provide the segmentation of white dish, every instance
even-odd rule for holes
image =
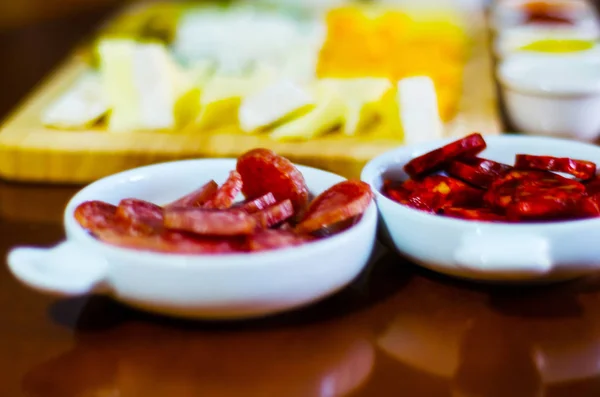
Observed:
[[[493,30],[498,33],[515,29],[550,31],[557,29],[574,30],[581,32],[594,33],[598,34],[599,28],[595,12],[591,5],[585,0],[546,0],[545,3],[555,4],[560,7],[565,6],[570,8],[566,16],[575,23],[569,25],[540,23],[541,22],[528,22],[526,12],[524,8],[529,3],[535,2],[531,0],[504,0],[495,2],[490,11],[491,16],[490,20],[490,24]]]
[[[595,140],[600,134],[600,59],[589,57],[568,57],[552,59],[521,55],[515,55],[504,60],[498,67],[497,73],[510,120],[519,131],[530,134],[549,135],[574,138],[581,140]]]
[[[592,33],[579,31],[570,29],[536,30],[516,28],[500,33],[494,40],[494,55],[499,59],[503,59],[512,55],[519,54],[536,55],[536,56],[548,58],[580,56],[589,57],[600,57],[600,50],[597,41],[598,37],[598,33]],[[589,49],[567,52],[546,52],[523,49],[523,47],[542,40],[575,40],[589,42],[593,42],[593,46]]]
[[[237,162],[231,159],[206,159],[173,162],[138,168],[108,177],[89,185],[74,196],[67,206],[64,217],[67,240],[53,249],[17,247],[8,254],[9,268],[19,281],[39,291],[63,295],[79,295],[94,292],[107,294],[131,306],[169,315],[193,318],[228,319],[268,315],[311,303],[336,292],[352,281],[368,262],[375,240],[377,212],[373,202],[360,221],[350,229],[332,237],[297,247],[267,252],[219,255],[195,255],[163,254],[119,248],[102,243],[85,231],[74,219],[73,213],[78,204],[90,200],[100,200],[114,204],[125,198],[133,197],[157,203],[167,203],[189,192],[210,179],[222,184]],[[309,167],[298,167],[303,174],[311,192],[316,195],[344,179],[340,176]]]
[[[528,224],[509,224],[461,220],[433,215],[404,206],[389,199],[380,193],[383,178],[408,179],[402,167],[413,158],[444,145],[451,140],[446,140],[399,148],[379,156],[368,163],[362,173],[362,180],[370,184],[374,191],[380,215],[380,225],[382,237],[401,254],[425,267],[441,273],[468,279],[509,282],[556,281],[578,277],[600,269],[600,219],[593,219],[563,222]],[[512,136],[486,136],[488,147],[480,156],[513,165],[515,155],[519,153],[568,157],[600,162],[600,147],[573,141],[542,137]]]

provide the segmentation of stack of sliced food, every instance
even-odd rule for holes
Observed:
[[[242,133],[267,135],[274,140],[307,140],[326,134],[356,135],[382,133],[388,137],[409,143],[435,139],[443,135],[443,123],[454,118],[461,93],[463,67],[467,49],[464,31],[457,16],[451,12],[432,14],[414,14],[395,9],[372,6],[346,6],[329,9],[322,14],[283,13],[277,10],[239,6],[223,8],[202,8],[187,10],[178,17],[171,40],[144,41],[134,35],[101,37],[96,46],[97,65],[92,67],[43,113],[43,123],[49,127],[79,130],[92,128],[115,133],[150,131],[197,133],[234,127]]]

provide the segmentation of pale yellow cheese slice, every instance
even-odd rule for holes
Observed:
[[[305,113],[314,107],[315,103],[315,98],[308,88],[289,79],[281,79],[272,84],[268,85],[243,99],[239,112],[239,120],[241,129],[246,132],[254,132],[266,129],[286,119],[292,119]]]
[[[45,126],[63,129],[80,129],[88,127],[95,123],[108,112],[109,108],[108,102],[103,89],[100,77],[95,72],[89,72],[83,74],[68,91],[63,94],[46,109],[44,111],[42,115],[42,122]]]
[[[401,125],[404,136],[404,143],[408,145],[423,142],[439,139],[443,137],[443,124],[439,112],[436,91],[432,79],[426,76],[417,76],[403,79],[398,82],[397,95],[398,110]]]
[[[108,126],[109,130],[115,132],[125,132],[139,130],[173,130],[177,124],[176,109],[177,103],[191,88],[189,78],[171,58],[164,45],[157,43],[138,43],[132,40],[118,39],[108,39],[100,42],[98,48],[100,63],[100,73],[111,110]]]
[[[386,110],[386,96],[393,90],[394,86],[390,80],[383,78],[330,78],[323,79],[321,83],[338,93],[344,100],[346,108],[342,130],[346,135],[354,135],[365,131],[379,119],[384,118]]]
[[[281,125],[274,129],[270,134],[271,138],[278,140],[307,140],[324,134],[339,126],[343,122],[346,109],[344,101],[337,93],[322,86],[316,86],[313,89],[317,98],[317,103],[314,109],[302,116]]]

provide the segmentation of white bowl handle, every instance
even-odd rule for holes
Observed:
[[[508,278],[522,279],[526,277],[535,278],[548,273],[552,270],[553,265],[548,241],[540,236],[520,233],[487,233],[479,231],[474,233],[470,233],[463,236],[459,245],[454,254],[454,259],[459,267],[481,273],[499,273]]]
[[[100,286],[106,275],[108,266],[105,260],[94,256],[78,247],[75,243],[66,241],[52,248],[19,247],[10,251],[7,258],[9,268],[15,277],[25,284],[37,290],[50,293],[66,296],[80,295],[95,291]]]

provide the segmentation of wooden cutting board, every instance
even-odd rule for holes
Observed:
[[[178,159],[202,157],[234,157],[254,147],[268,147],[298,163],[317,167],[349,177],[358,177],[363,166],[371,158],[402,144],[400,141],[382,136],[367,136],[347,137],[336,134],[302,142],[278,142],[261,135],[247,135],[230,127],[215,131],[194,133],[158,132],[110,133],[102,130],[66,131],[47,128],[41,124],[40,117],[44,109],[72,84],[89,66],[81,52],[75,52],[32,93],[5,122],[0,131],[0,177],[8,180],[65,183],[86,183],[123,170],[154,163]],[[457,116],[445,126],[447,136],[461,136],[476,131],[486,134],[499,134],[501,127],[492,68],[492,60],[484,11],[468,16],[472,33],[470,57],[465,67],[463,92]]]

